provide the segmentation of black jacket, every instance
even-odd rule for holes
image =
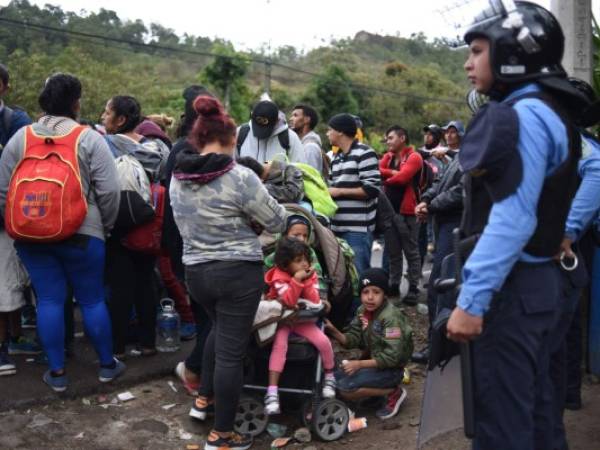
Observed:
[[[442,177],[434,182],[434,184],[421,196],[421,200],[427,203],[429,213],[435,216],[435,220],[439,223],[454,221],[460,221],[463,208],[463,192],[462,173],[458,158],[456,156],[448,166]]]

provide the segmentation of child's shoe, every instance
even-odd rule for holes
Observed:
[[[376,416],[381,419],[384,420],[394,417],[398,412],[402,403],[403,403],[406,398],[407,394],[406,390],[398,386],[394,391],[387,396],[384,406],[376,412]]]
[[[332,373],[331,375],[325,375],[323,383],[322,392],[323,399],[324,398],[335,398],[336,390],[336,382],[335,378]]]
[[[273,415],[280,414],[281,410],[280,409],[280,405],[278,393],[270,393],[268,392],[265,397],[265,405],[264,410],[267,415]]]

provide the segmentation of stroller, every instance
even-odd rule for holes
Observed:
[[[291,336],[286,357],[286,365],[280,380],[279,389],[284,409],[295,404],[295,409],[299,414],[302,425],[311,429],[318,438],[324,441],[338,440],[346,431],[349,420],[348,407],[338,399],[323,399],[321,395],[322,373],[322,362],[318,351],[309,343],[302,338]],[[244,393],[240,401],[234,425],[237,432],[258,436],[266,429],[270,418],[264,411],[263,397],[268,385],[268,366],[271,346],[261,348],[254,343],[248,351],[245,367],[245,376]],[[305,310],[298,313],[296,320],[317,320],[325,315],[322,311],[311,311]]]
[[[335,398],[325,399],[321,397],[322,373],[322,363],[320,355],[316,349],[305,340],[292,334],[289,341],[285,368],[281,376],[279,386],[283,409],[296,406],[302,425],[311,429],[318,438],[324,441],[337,440],[346,432],[349,420],[348,408],[343,402]],[[325,227],[313,216],[298,205],[286,205],[286,209],[291,213],[305,215],[311,222],[313,231],[311,243],[322,263],[328,287],[327,292],[320,292],[322,299],[331,299],[332,309],[329,315],[330,320],[339,322],[344,321],[352,301],[352,289],[346,273],[343,254],[333,233]],[[268,366],[271,347],[261,347],[254,342],[248,349],[245,365],[244,393],[239,404],[234,426],[237,432],[258,436],[267,428],[269,417],[264,411],[263,397],[268,388]],[[306,310],[297,312],[296,321],[318,321],[326,315],[324,310]]]

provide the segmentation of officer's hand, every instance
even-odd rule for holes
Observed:
[[[462,342],[464,343],[480,335],[483,329],[483,317],[474,316],[466,312],[459,307],[455,307],[447,323],[447,337],[452,340],[458,342]]]
[[[576,258],[576,256],[572,249],[572,242],[570,238],[566,237],[562,240],[561,246],[561,250],[557,256],[556,255],[556,259],[560,260],[562,253],[564,253],[565,257],[572,260]]]

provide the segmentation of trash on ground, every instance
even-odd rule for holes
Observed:
[[[179,438],[183,440],[191,440],[193,436],[191,433],[187,432],[182,429],[180,429],[179,432]]]
[[[33,362],[36,360],[33,358],[28,358],[27,357],[26,362],[31,363],[29,362]]]
[[[162,409],[167,411],[173,408],[177,405],[175,402],[174,404],[170,404],[164,405],[163,404]]]
[[[298,429],[294,432],[294,438],[297,442],[302,443],[306,443],[311,442],[312,438],[310,430],[307,428],[303,427]]]
[[[422,315],[427,315],[428,313],[428,306],[422,303],[419,303],[416,308],[417,312],[418,313]]]
[[[167,383],[172,390],[177,393],[178,392],[173,381],[169,380]]]
[[[284,436],[285,435],[287,430],[287,426],[281,424],[273,423],[269,423],[266,428],[266,430],[271,437],[276,438],[280,438]]]
[[[49,417],[43,414],[35,414],[30,423],[26,426],[29,428],[36,428],[45,426],[55,422]]]
[[[367,421],[366,417],[363,417],[359,418],[354,418],[348,421],[348,430],[350,433],[355,432],[361,429],[367,428]]]
[[[186,450],[200,450],[200,445],[196,444],[187,444],[186,446]]]
[[[91,401],[87,398],[83,398],[82,401],[83,404],[87,406],[90,406],[91,405]]]
[[[414,417],[409,421],[409,425],[412,427],[415,427],[419,425],[420,425],[420,419],[415,417]]]
[[[101,404],[102,403],[106,403],[108,401],[108,397],[105,395],[99,395],[97,398],[97,402]]]
[[[135,399],[135,396],[129,391],[125,391],[127,392],[119,393],[117,396],[118,400],[122,402],[130,401],[131,400]]]
[[[80,432],[79,434],[75,436],[75,439],[83,439],[84,437],[84,432]]]
[[[292,437],[282,437],[275,439],[271,444],[271,449],[275,449],[282,448],[289,444],[293,439]]]
[[[411,373],[409,369],[405,367],[404,370],[402,383],[406,385],[411,383]]]

